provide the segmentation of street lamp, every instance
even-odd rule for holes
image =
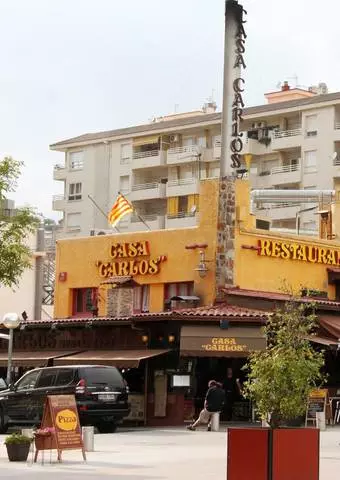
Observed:
[[[16,313],[8,313],[4,315],[2,322],[3,324],[9,331],[8,342],[9,340],[8,349],[8,355],[7,378],[7,384],[9,385],[11,382],[12,355],[13,347],[13,334],[14,329],[18,327],[20,324],[20,318],[18,314]]]

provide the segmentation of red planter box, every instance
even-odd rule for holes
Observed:
[[[314,428],[283,428],[272,430],[264,428],[230,428],[227,432],[227,447],[228,451],[227,458],[227,480],[319,480],[319,430]]]

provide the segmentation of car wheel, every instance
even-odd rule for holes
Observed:
[[[115,433],[117,429],[117,424],[114,422],[102,422],[97,425],[97,426],[99,433]]]
[[[4,434],[7,433],[8,427],[9,426],[5,423],[4,414],[1,410],[0,413],[0,434]]]

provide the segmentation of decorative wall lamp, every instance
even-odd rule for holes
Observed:
[[[198,273],[201,278],[205,278],[209,270],[206,264],[210,260],[206,260],[205,255],[205,250],[208,246],[208,244],[191,244],[193,245],[188,245],[184,248],[188,249],[193,250],[199,249],[200,251],[199,252],[200,258],[198,266],[195,269]]]
[[[142,336],[142,341],[144,344],[148,344],[149,338],[149,336],[145,334],[143,335]]]
[[[174,343],[176,339],[175,336],[176,335],[170,334],[168,336],[168,340],[169,344],[170,344]]]

